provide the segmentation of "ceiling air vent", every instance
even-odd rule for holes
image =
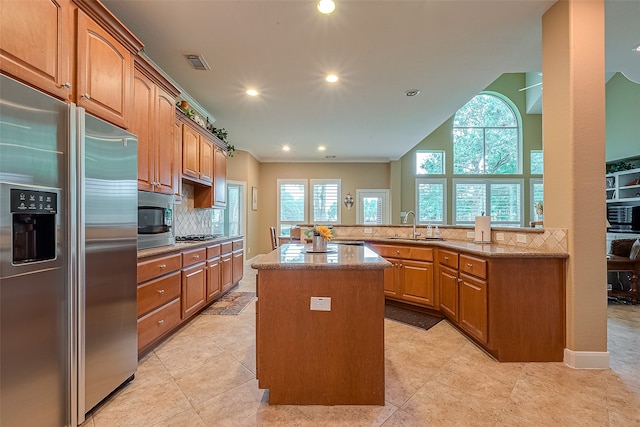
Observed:
[[[186,59],[187,59],[193,68],[197,70],[211,70],[210,66],[206,63],[205,59],[200,55],[194,54],[185,54]]]

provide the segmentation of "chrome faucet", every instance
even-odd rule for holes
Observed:
[[[413,224],[412,235],[412,239],[418,239],[416,238],[422,234],[420,232],[416,232],[416,221],[415,212],[413,211],[408,211],[405,216],[403,220],[403,224],[406,224],[408,220],[409,214],[413,214]]]

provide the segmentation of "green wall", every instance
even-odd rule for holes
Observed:
[[[524,73],[508,73],[501,76],[486,88],[487,91],[496,92],[508,98],[519,111],[522,119],[522,135],[523,141],[522,168],[524,181],[524,224],[528,224],[530,215],[529,196],[530,189],[529,178],[530,150],[542,150],[542,114],[526,114],[525,92],[518,90],[526,86]],[[447,218],[446,223],[452,224],[452,187],[451,182],[453,167],[453,158],[452,129],[453,115],[401,158],[401,211],[416,210],[415,191],[415,154],[417,150],[434,149],[440,149],[445,151],[446,173],[444,177],[448,178],[447,191]],[[500,175],[506,177],[510,175]]]
[[[617,73],[609,80],[606,86],[606,158],[607,162],[640,156],[640,85],[630,81],[623,74]]]

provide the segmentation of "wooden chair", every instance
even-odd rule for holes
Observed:
[[[291,227],[290,232],[291,241],[300,241],[301,237],[301,231],[300,227],[296,226],[292,226],[294,227]]]
[[[271,228],[270,226],[270,233],[272,248],[272,250],[275,250],[277,247],[278,249],[278,241],[276,233],[276,228],[272,226]]]

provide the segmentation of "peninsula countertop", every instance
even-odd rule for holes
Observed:
[[[327,244],[327,253],[313,253],[311,244],[290,243],[281,246],[269,253],[261,256],[251,264],[251,267],[258,270],[263,269],[382,269],[392,267],[390,263],[366,246],[335,244],[331,243]]]

